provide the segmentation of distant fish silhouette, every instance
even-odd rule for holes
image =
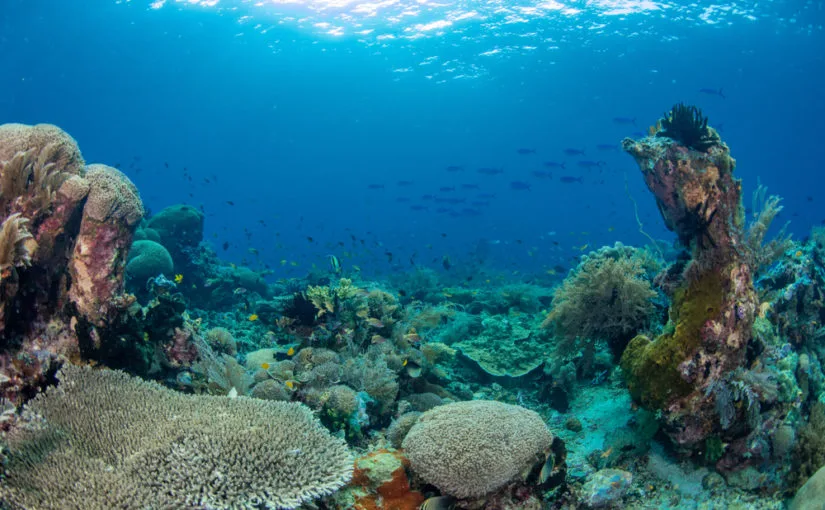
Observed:
[[[633,118],[627,117],[615,117],[612,119],[615,124],[622,125],[636,125],[636,119],[634,116]]]
[[[699,90],[699,92],[708,95],[713,95],[721,97],[722,99],[726,99],[726,97],[723,93],[723,89],[721,88],[716,89],[708,88],[703,88]]]

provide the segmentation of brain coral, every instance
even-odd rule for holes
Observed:
[[[226,509],[290,509],[337,490],[350,480],[353,460],[344,442],[331,436],[304,405],[244,398],[185,395],[120,372],[67,365],[57,374],[61,383],[30,401],[26,413],[32,420],[29,427],[17,428],[8,434],[8,475],[0,484],[0,499],[14,508],[60,509],[73,508],[96,509],[195,508]]]
[[[92,164],[87,167],[86,179],[90,182],[91,187],[87,203],[84,209],[84,215],[101,222],[111,219],[120,220],[129,226],[133,226],[142,219],[144,212],[137,188],[128,178],[125,174],[114,168],[99,164]]]
[[[162,274],[171,277],[173,272],[173,261],[167,250],[161,245],[153,241],[145,240],[141,240],[133,243],[128,256],[128,261],[126,267],[126,274],[128,279],[139,285],[145,284],[148,279]]]
[[[513,481],[537,462],[543,459],[552,442],[552,435],[538,414],[521,407],[493,401],[478,400],[442,405],[422,414],[406,436],[403,445],[413,470],[425,480],[439,488],[444,494],[462,498],[481,498]]]

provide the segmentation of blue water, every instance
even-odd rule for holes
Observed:
[[[734,152],[747,203],[758,179],[786,205],[776,224],[791,221],[790,230],[800,239],[824,219],[825,103],[822,92],[825,8],[822,2],[761,2],[755,5],[639,1],[487,2],[297,2],[94,0],[3,0],[0,9],[0,122],[55,123],[76,137],[87,161],[117,165],[136,183],[150,211],[181,201],[205,208],[207,238],[224,259],[272,269],[275,277],[304,275],[315,264],[323,268],[330,253],[370,274],[408,268],[412,262],[441,269],[444,254],[460,269],[485,265],[529,275],[572,264],[575,256],[607,243],[643,244],[630,197],[637,202],[644,229],[656,238],[671,239],[632,159],[617,150],[598,150],[598,144],[618,144],[624,136],[637,136],[677,101],[700,105]],[[421,199],[425,194],[466,200],[453,205]],[[480,167],[502,168],[504,173],[488,177],[477,172]],[[584,149],[584,157],[566,157],[564,148]],[[592,171],[578,166],[578,160],[602,162]],[[616,124],[614,117],[635,118],[636,125]],[[530,190],[512,190],[512,181],[528,183]],[[565,169],[542,167],[545,161],[565,163]],[[698,91],[722,88],[725,98]],[[535,177],[533,171],[552,171],[552,178]],[[582,182],[561,183],[561,176],[582,178]],[[464,167],[462,172],[447,172],[451,164]],[[520,155],[517,149],[535,149],[535,154]]]

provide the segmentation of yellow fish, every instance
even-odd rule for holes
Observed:
[[[295,350],[294,347],[290,347],[287,352],[288,357],[289,356],[293,356],[295,354]]]
[[[183,280],[183,275],[181,274],[176,274],[174,277],[174,281],[176,284],[180,284]]]
[[[253,313],[248,316],[248,320],[251,322],[257,321],[259,318],[259,316],[258,315]]]
[[[297,267],[298,265],[298,263],[294,261],[290,262],[290,264],[292,267]]]
[[[261,368],[264,370],[268,370],[270,367],[269,363],[264,362],[264,363],[261,364]]]
[[[282,259],[280,262],[281,266],[285,266],[288,262],[286,259]]]
[[[285,382],[286,387],[291,390],[295,388],[295,383],[291,380],[289,380]]]
[[[585,244],[578,248],[580,252],[586,250],[589,246],[589,244]]]

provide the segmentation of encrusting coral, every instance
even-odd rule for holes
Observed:
[[[31,420],[27,427],[20,427],[7,437],[9,449],[6,478],[0,484],[0,497],[14,508],[26,509],[197,508],[228,509],[240,508],[291,509],[333,492],[350,481],[353,460],[344,442],[331,436],[302,404],[266,401],[257,399],[184,395],[120,372],[68,365],[58,372],[59,385],[48,389],[28,404],[25,415]]]

